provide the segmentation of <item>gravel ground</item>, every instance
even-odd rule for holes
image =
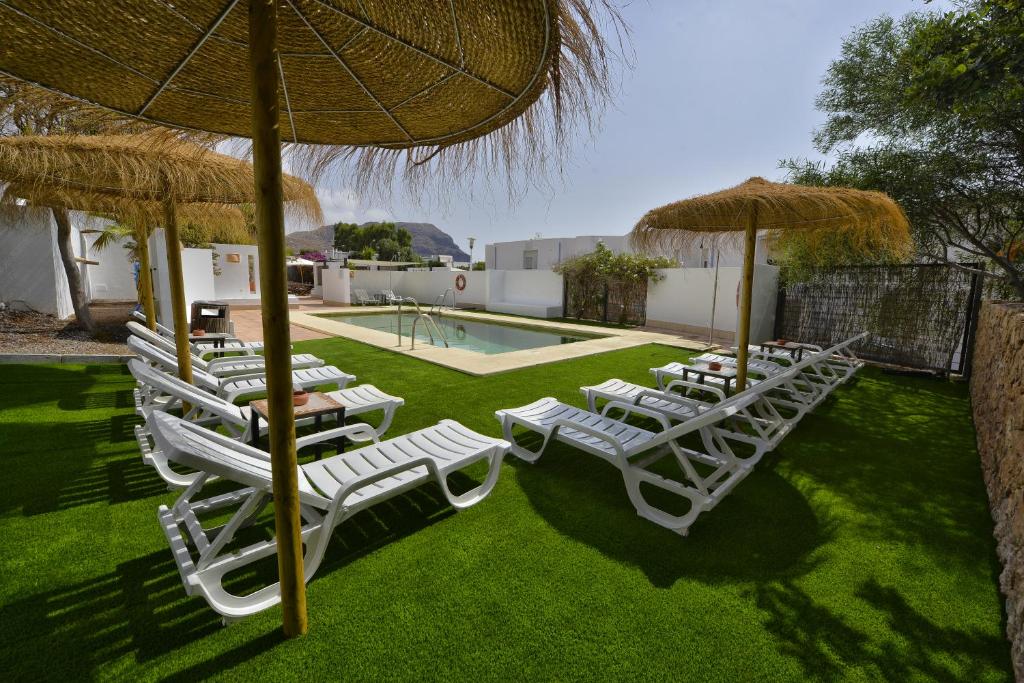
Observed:
[[[74,321],[60,320],[53,316],[32,312],[6,310],[0,311],[0,353],[96,354],[112,354],[123,355],[129,353],[126,345],[127,333],[119,312],[106,315],[96,315],[97,311],[92,309],[99,326],[94,337],[84,330],[79,329]]]

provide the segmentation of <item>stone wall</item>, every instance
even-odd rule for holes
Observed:
[[[999,586],[1005,596],[1008,619],[1007,628],[1017,680],[1024,681],[1024,303],[1009,304],[985,302],[979,316],[970,386],[978,445],[993,518],[999,558],[1003,566]]]

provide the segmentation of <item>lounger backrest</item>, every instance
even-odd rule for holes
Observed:
[[[137,355],[161,367],[166,371],[175,373],[179,370],[176,356],[151,344],[137,336],[130,336],[127,343],[130,350]],[[219,387],[219,379],[195,367],[193,367],[193,380],[211,388]]]
[[[191,404],[232,423],[244,427],[247,421],[241,407],[201,390],[173,375],[148,365],[136,358],[128,362],[129,370],[138,381],[163,393]]]
[[[270,491],[272,487],[271,462],[266,452],[163,412],[153,412],[146,421],[160,450],[173,462],[241,484]],[[301,501],[322,508],[331,502],[314,491],[302,470],[298,467],[299,492]]]
[[[756,402],[766,393],[788,382],[813,364],[829,359],[833,354],[866,336],[867,332],[863,333],[815,354],[808,355],[782,372],[762,381],[750,388],[735,394],[698,416],[659,433],[655,438],[645,444],[645,450],[678,438],[732,416]]]
[[[132,334],[170,353],[176,353],[176,348],[173,341],[165,337],[134,321],[128,321],[127,327]]]

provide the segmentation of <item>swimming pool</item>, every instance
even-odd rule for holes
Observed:
[[[493,354],[552,346],[583,341],[594,337],[563,333],[453,317],[432,317],[445,334],[450,348],[456,348],[478,353]],[[325,315],[321,317],[344,323],[392,334],[397,336],[398,313],[375,313],[371,314],[349,314]],[[407,339],[411,335],[415,314],[402,314],[401,322],[403,338]],[[417,342],[430,343],[430,337],[425,324],[422,320],[416,327]],[[444,347],[443,341],[435,338],[434,345]]]

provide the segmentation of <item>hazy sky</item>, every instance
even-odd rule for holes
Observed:
[[[552,174],[554,190],[533,190],[510,208],[502,188],[495,188],[494,201],[459,202],[457,192],[446,208],[416,207],[398,195],[388,204],[365,205],[343,188],[320,188],[323,206],[328,222],[390,219],[432,222],[451,234],[464,250],[468,235],[478,237],[474,258],[483,258],[483,243],[529,238],[538,232],[548,238],[588,234],[625,234],[646,210],[681,198],[734,185],[755,174],[780,180],[779,159],[798,156],[818,158],[811,144],[811,132],[823,119],[813,104],[828,63],[838,55],[842,38],[854,27],[881,14],[901,15],[912,10],[941,7],[941,3],[926,5],[920,0],[633,0],[622,11],[631,28],[635,67],[622,73],[620,93],[603,118],[602,128],[593,139],[580,141],[570,156],[572,162],[560,178]]]

